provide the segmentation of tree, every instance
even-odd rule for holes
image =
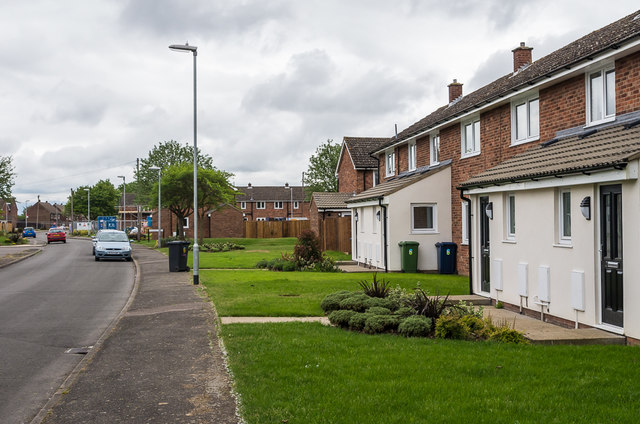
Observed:
[[[15,173],[13,172],[14,168],[12,162],[12,156],[0,156],[0,198],[8,202],[12,199],[12,189],[14,182]]]
[[[167,208],[177,216],[176,232],[179,238],[184,238],[184,232],[182,223],[184,219],[193,213],[193,170],[191,164],[184,163],[171,166],[163,172],[161,183],[161,205]],[[233,174],[221,170],[198,168],[198,184],[199,226],[203,222],[204,214],[211,209],[215,210],[227,203],[233,203],[236,192],[229,181]],[[157,205],[157,182],[153,188],[154,195],[150,202]],[[199,242],[202,242],[202,231],[199,231]]]
[[[94,220],[98,216],[113,216],[117,214],[117,209],[120,198],[120,193],[109,180],[101,180],[92,187],[86,186],[77,187],[73,192],[74,215],[81,215],[88,216],[88,200],[90,201],[90,210],[91,216]],[[65,214],[70,216],[71,212],[71,196],[69,196],[68,201],[65,206]],[[86,190],[88,187],[90,190],[90,200]]]
[[[329,139],[317,148],[315,154],[311,156],[308,168],[304,175],[303,181],[305,185],[305,191],[308,197],[314,192],[338,192],[338,180],[336,176],[336,170],[340,153],[341,146],[333,143],[333,139]]]
[[[162,168],[163,172],[172,166],[189,163],[193,170],[193,146],[188,144],[182,145],[176,141],[172,140],[162,142],[152,148],[147,157],[140,160],[140,166],[133,171],[137,182],[133,188],[127,183],[127,192],[135,193],[139,196],[138,203],[152,205],[153,189],[154,183],[157,191],[157,171],[148,169],[154,166]],[[213,160],[209,155],[203,154],[198,148],[198,168],[210,169],[214,169]]]

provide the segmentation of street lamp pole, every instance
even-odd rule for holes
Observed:
[[[74,212],[73,193],[73,189],[71,187],[71,222],[70,233],[73,234],[73,230]]]
[[[161,168],[159,167],[153,166],[148,169],[153,170],[157,170],[158,172],[158,228],[158,248],[162,247],[161,244],[161,234],[162,230],[161,221]]]
[[[88,214],[87,218],[89,222],[89,224],[91,224],[90,213],[90,189],[88,188],[83,189],[86,191],[87,191],[88,195]]]
[[[194,133],[193,142],[193,164],[194,168],[193,175],[193,192],[194,196],[193,205],[194,227],[193,262],[193,285],[199,285],[199,256],[198,233],[198,213],[197,190],[197,154],[198,156],[197,146],[197,65],[196,61],[197,55],[197,47],[186,43],[183,45],[171,45],[168,47],[172,50],[180,52],[191,52],[193,55],[193,97],[194,101],[193,126]]]
[[[118,178],[122,178],[123,180],[123,231],[126,231],[126,181],[125,176],[118,176]]]

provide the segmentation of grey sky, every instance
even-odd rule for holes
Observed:
[[[95,0],[82,2],[65,0],[4,1],[1,9],[0,76],[0,155],[13,155],[17,176],[14,194],[20,202],[36,200],[65,201],[70,189],[106,178],[117,184],[117,174],[132,180],[136,157],[145,157],[154,144],[171,139],[192,144],[192,56],[171,52],[166,46],[187,41],[198,48],[198,98],[199,146],[212,157],[217,167],[236,174],[235,183],[261,185],[298,184],[314,149],[329,137],[339,143],[343,136],[392,136],[396,122],[400,131],[448,101],[446,85],[457,77],[467,93],[511,71],[511,50],[522,41],[533,47],[534,60],[639,8],[636,1],[613,1],[605,9],[599,1],[505,1],[365,0],[315,2],[287,0],[208,1],[204,0]]]

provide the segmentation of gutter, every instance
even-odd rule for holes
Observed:
[[[379,205],[383,210],[383,218],[382,223],[383,221],[382,229],[384,236],[384,253],[385,269],[385,273],[388,273],[388,250],[387,227],[387,206],[382,204],[383,196],[378,197]]]
[[[473,294],[473,269],[472,246],[471,215],[471,199],[464,196],[464,188],[458,188],[460,191],[460,197],[463,201],[467,202],[468,208],[467,218],[468,252],[468,258],[469,280],[469,295]]]

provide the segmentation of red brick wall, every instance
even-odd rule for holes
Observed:
[[[540,91],[540,140],[544,142],[554,138],[557,131],[586,124],[585,78],[583,74]]]
[[[408,144],[403,144],[396,149],[396,159],[397,163],[396,168],[396,175],[402,172],[406,172],[408,169]]]
[[[338,191],[343,193],[360,192],[359,187],[362,187],[362,184],[358,184],[358,173],[355,169],[347,149],[345,149],[338,168]]]
[[[211,238],[240,238],[244,237],[244,224],[242,212],[236,208],[230,206],[226,206],[221,209],[212,213],[210,217],[205,216],[201,229],[204,237]]]
[[[417,167],[428,166],[430,163],[430,151],[429,136],[418,139],[416,142]]]
[[[616,61],[615,65],[616,79],[616,114],[620,115],[640,109],[640,52],[631,55]]]

